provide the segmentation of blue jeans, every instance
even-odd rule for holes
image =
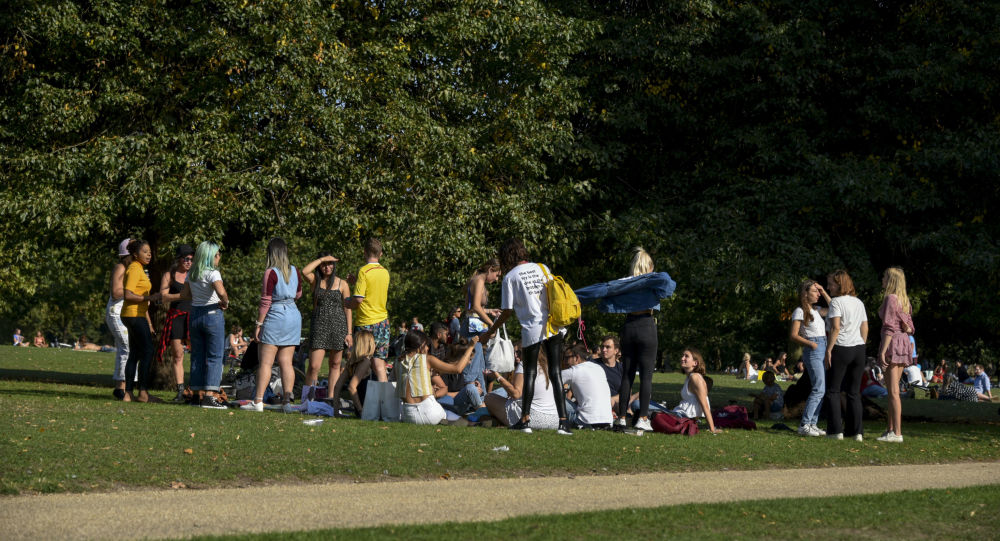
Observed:
[[[218,304],[206,306],[193,306],[190,313],[191,368],[190,379],[190,388],[194,391],[219,391],[220,384],[223,368],[223,360],[225,340],[225,325],[223,313]]]
[[[468,407],[470,412],[476,410],[482,402],[483,395],[479,393],[485,393],[486,387],[485,377],[483,373],[486,367],[485,362],[485,358],[482,344],[477,342],[474,346],[474,353],[468,365],[463,370],[462,374],[463,380],[466,385],[464,389],[455,397],[455,405],[459,414],[463,414],[462,407]],[[468,338],[476,334],[463,332],[463,337]],[[479,381],[479,388],[478,391],[472,382]]]
[[[802,361],[811,381],[811,391],[807,399],[801,420],[801,425],[817,425],[825,391],[825,358],[827,343],[825,336],[811,339],[817,343],[817,348],[812,350],[807,347],[803,348]]]
[[[454,397],[454,409],[456,414],[464,415],[479,408],[484,398],[480,394],[479,389],[472,383],[467,383]]]

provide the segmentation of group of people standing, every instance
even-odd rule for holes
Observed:
[[[554,428],[562,434],[572,434],[563,386],[563,370],[579,364],[580,359],[563,364],[565,328],[550,324],[545,284],[554,279],[548,266],[532,262],[521,240],[511,239],[471,275],[465,287],[465,311],[458,324],[462,353],[444,362],[447,327],[432,325],[432,338],[419,329],[407,332],[402,353],[394,369],[402,419],[420,423],[437,422],[445,416],[436,399],[432,376],[447,375],[454,383],[449,408],[464,414],[476,410],[486,401],[488,382],[507,391],[503,406],[513,429],[528,432],[533,428]],[[336,275],[337,258],[325,252],[299,271],[289,260],[288,247],[280,237],[269,242],[253,339],[260,344],[255,394],[241,409],[261,412],[274,361],[278,363],[283,387],[282,408],[290,412],[295,375],[292,365],[294,350],[299,346],[302,320],[295,301],[302,296],[303,280],[313,287],[309,361],[302,393],[307,398],[317,384],[323,359],[329,357],[329,380],[336,398],[345,382],[355,402],[363,379],[386,382],[390,326],[386,307],[390,274],[379,262],[383,249],[378,239],[369,239],[364,246],[365,263],[356,275],[343,279]],[[219,245],[205,240],[195,250],[183,244],[177,251],[174,263],[162,279],[160,290],[154,292],[146,270],[152,256],[147,241],[126,239],[119,247],[119,262],[113,267],[106,315],[116,341],[115,396],[123,400],[157,401],[149,392],[153,356],[169,356],[173,363],[179,399],[183,391],[183,340],[191,342],[191,400],[205,408],[225,407],[218,399],[225,346],[224,313],[230,302],[219,267]],[[639,374],[639,391],[633,423],[637,429],[650,430],[649,407],[657,346],[656,314],[661,299],[671,296],[676,284],[664,272],[655,272],[648,252],[635,248],[628,277],[577,290],[582,303],[598,302],[601,311],[625,314],[620,345],[620,359],[604,359],[603,369],[620,374],[607,394],[608,407],[615,407],[615,428],[625,427],[635,375]],[[516,388],[502,375],[486,370],[483,346],[515,314],[521,326],[521,357]],[[702,357],[691,347],[683,358],[691,360],[678,414],[711,419]],[[153,346],[153,327],[148,314],[149,302],[170,302],[158,349]],[[502,278],[500,308],[489,308],[487,286]],[[618,351],[617,337],[604,341]],[[354,351],[344,367],[344,350]],[[589,366],[569,373],[593,373]]]
[[[870,330],[864,303],[857,297],[853,282],[846,270],[838,270],[828,275],[826,288],[812,280],[803,281],[799,289],[800,306],[793,311],[790,339],[803,347],[803,364],[813,386],[806,402],[798,432],[806,436],[825,436],[836,439],[850,438],[863,441],[862,406],[860,386],[866,363],[865,348]],[[902,442],[899,382],[904,369],[913,362],[913,332],[912,307],[907,295],[905,277],[902,269],[893,266],[883,273],[883,302],[878,312],[882,323],[878,360],[884,371],[888,398],[888,429],[876,439],[885,442]],[[824,399],[828,408],[828,423],[825,431],[816,426]],[[841,390],[846,394],[846,418],[841,411]],[[819,305],[820,296],[824,299],[826,307]]]

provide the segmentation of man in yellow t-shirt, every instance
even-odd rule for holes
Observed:
[[[354,331],[363,330],[370,331],[374,337],[376,349],[373,361],[373,370],[379,381],[387,381],[385,362],[388,352],[390,332],[387,308],[387,293],[390,280],[389,272],[378,263],[382,253],[382,245],[378,239],[368,238],[364,248],[364,256],[367,263],[359,269],[357,277],[349,276],[348,281],[354,285],[353,296],[345,300],[344,306],[353,310]]]

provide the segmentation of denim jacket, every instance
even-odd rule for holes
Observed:
[[[666,272],[656,272],[587,286],[574,291],[580,302],[585,305],[597,302],[599,310],[606,313],[628,313],[652,309],[660,310],[660,300],[671,296],[676,288],[676,284]]]

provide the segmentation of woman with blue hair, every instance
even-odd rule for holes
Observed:
[[[221,258],[218,245],[209,241],[204,241],[198,245],[194,255],[194,261],[181,297],[191,300],[190,326],[191,360],[190,389],[196,394],[193,400],[198,400],[198,394],[205,394],[197,404],[204,408],[215,409],[225,409],[226,405],[219,401],[217,393],[220,389],[226,333],[223,312],[229,306],[229,300],[218,265]]]

